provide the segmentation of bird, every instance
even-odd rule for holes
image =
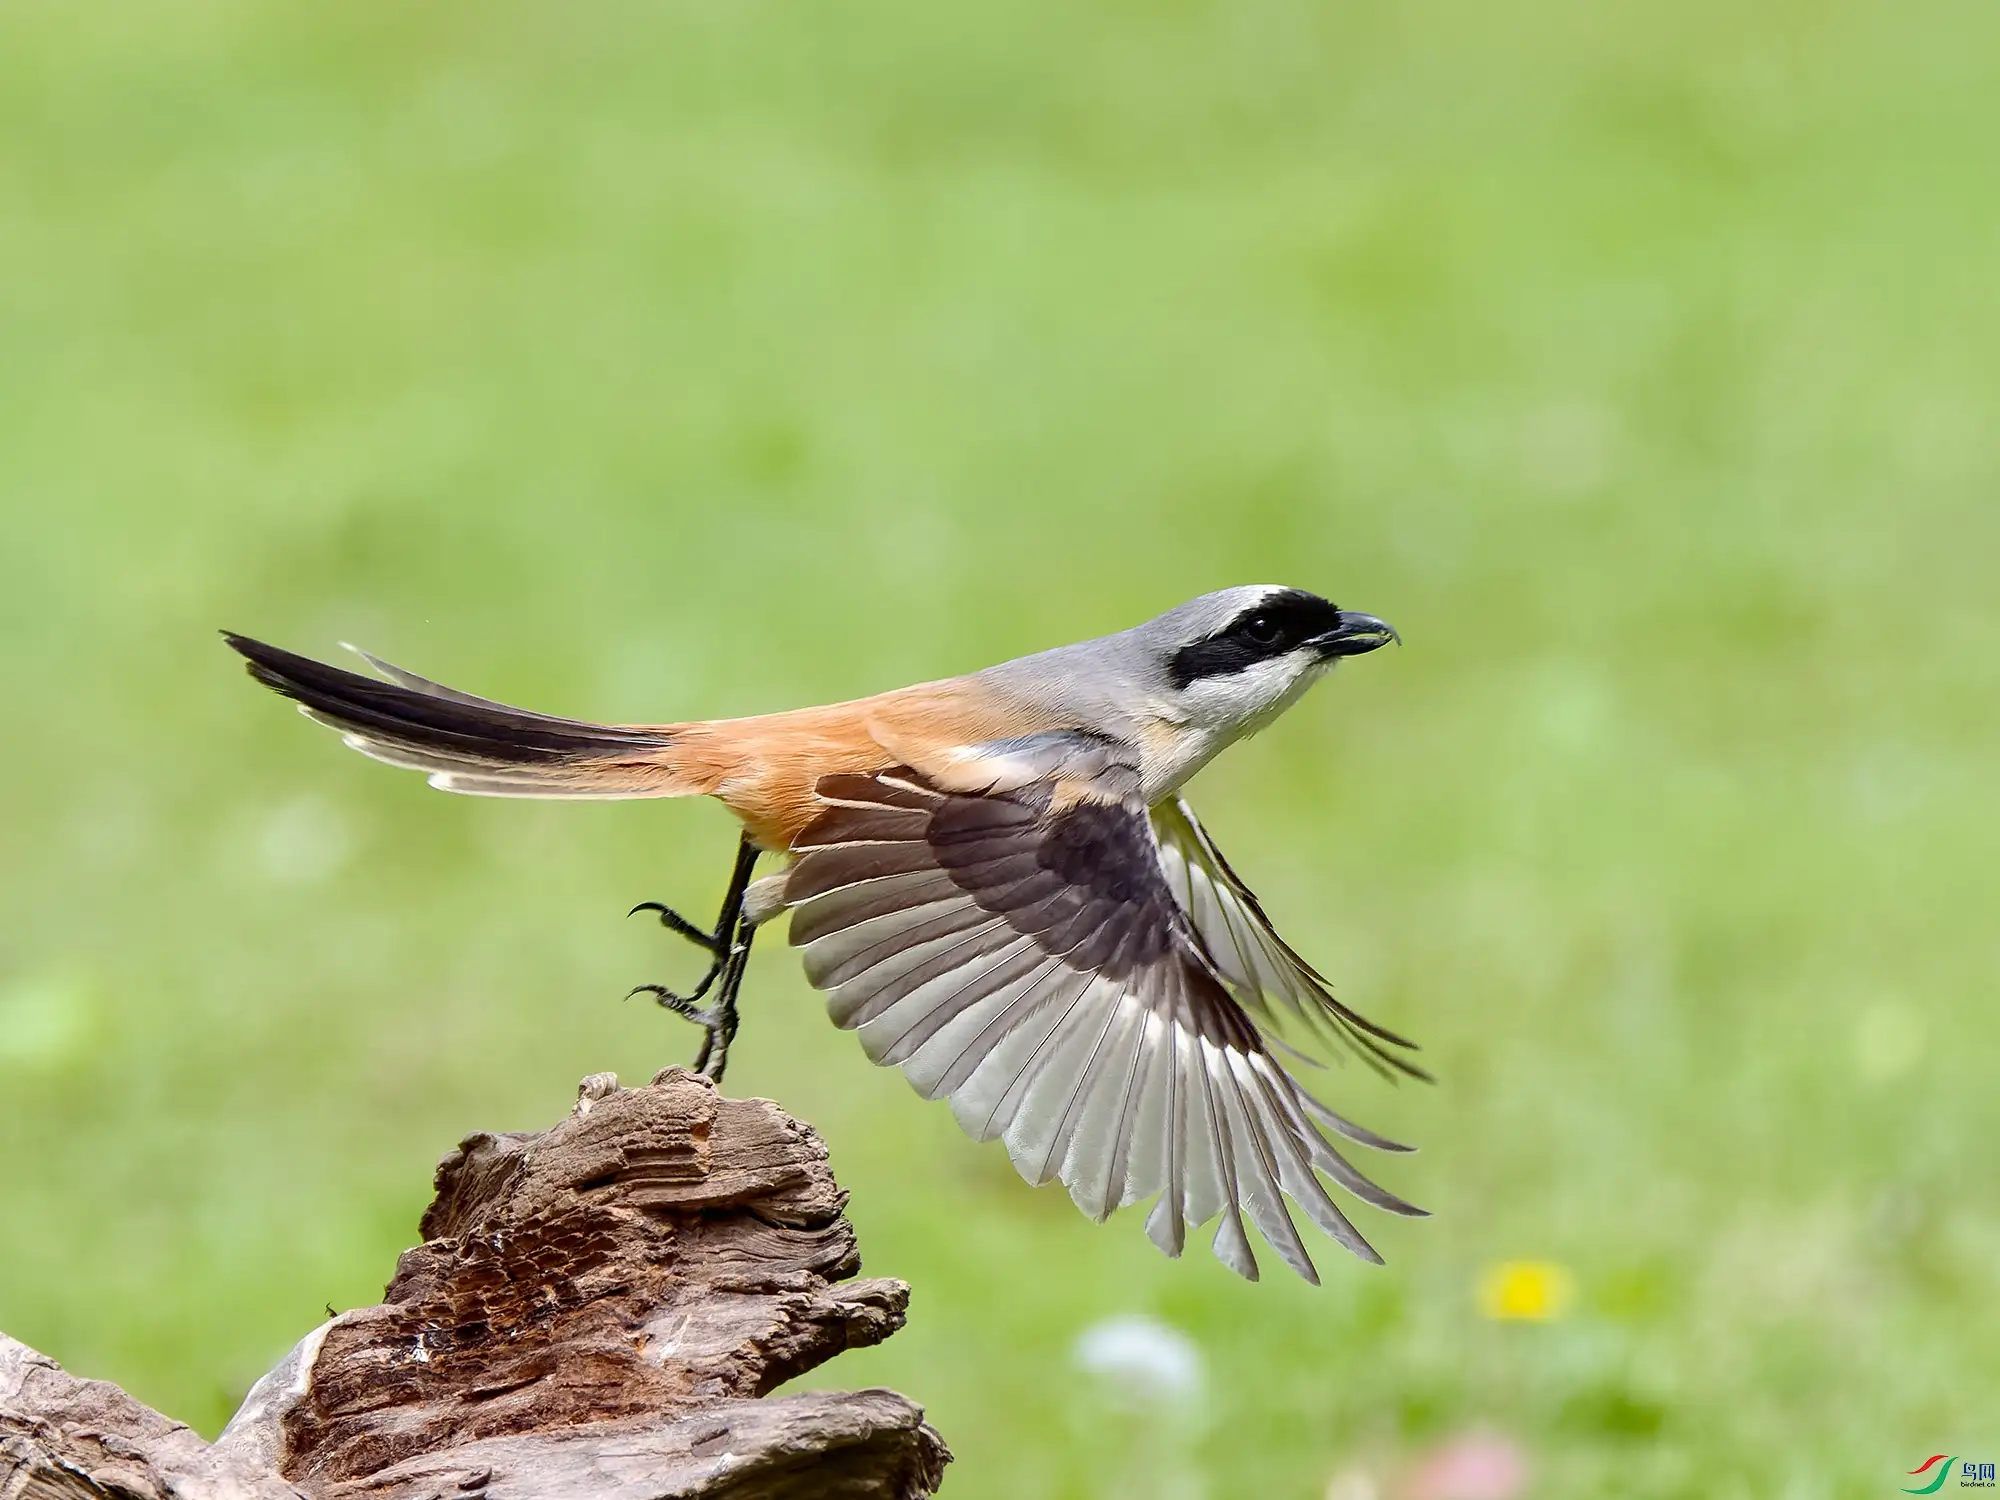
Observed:
[[[368,757],[425,773],[434,788],[482,796],[607,799],[712,796],[734,814],[742,830],[722,906],[711,928],[651,900],[635,906],[708,954],[708,970],[692,992],[637,986],[704,1031],[694,1069],[720,1082],[738,1026],[737,1000],[756,932],[783,914],[809,981],[874,1063],[899,1067],[923,1098],[944,1100],[976,1141],[1002,1140],[1018,1172],[1037,1187],[1058,1178],[1090,1219],[1153,1198],[1145,1233],[1167,1256],[1180,1256],[1189,1230],[1215,1218],[1214,1255],[1249,1281],[1260,1275],[1244,1221],[1305,1281],[1320,1279],[1286,1202],[1359,1259],[1382,1262],[1326,1185],[1395,1215],[1425,1215],[1355,1167],[1334,1140],[1393,1153],[1411,1150],[1334,1112],[1303,1080],[1335,1056],[1354,1055],[1384,1077],[1429,1080],[1409,1040],[1353,1010],[1284,938],[1180,794],[1187,781],[1229,745],[1269,725],[1341,661],[1401,640],[1389,623],[1299,588],[1247,584],[1201,595],[1133,628],[860,699],[735,719],[612,725],[533,712],[455,690],[354,648],[371,677],[224,631],[252,675]],[[753,879],[766,855],[783,866]]]

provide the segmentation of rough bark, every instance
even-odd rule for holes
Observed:
[[[342,1314],[308,1335],[251,1393],[214,1446],[102,1382],[80,1381],[0,1335],[0,1500],[55,1500],[60,1497],[370,1500],[664,1500],[668,1498],[914,1500],[935,1490],[950,1454],[913,1404],[891,1391],[769,1397],[771,1389],[846,1349],[880,1342],[903,1324],[909,1289],[901,1282],[857,1279],[859,1253],[819,1137],[767,1101],[723,1099],[705,1079],[671,1068],[645,1088],[622,1090],[609,1074],[585,1080],[573,1115],[541,1135],[473,1134],[440,1164],[420,1246],[403,1254],[381,1305]]]
[[[297,1500],[298,1492],[268,1468],[210,1446],[193,1430],[150,1409],[107,1382],[79,1379],[27,1346],[0,1333],[0,1500],[165,1500],[169,1496],[199,1497],[203,1500]]]

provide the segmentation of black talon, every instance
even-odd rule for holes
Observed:
[[[661,1007],[705,1026],[710,1025],[715,1017],[715,1007],[703,1007],[698,1004],[704,985],[692,995],[682,995],[658,984],[641,984],[630,990],[625,998],[629,999],[640,993],[650,993]]]
[[[626,997],[649,992],[659,1005],[702,1027],[705,1034],[694,1063],[695,1070],[720,1083],[726,1065],[728,1049],[738,1030],[737,1000],[755,928],[743,920],[744,897],[758,853],[757,847],[746,835],[740,842],[735,867],[713,932],[705,932],[662,903],[647,901],[633,907],[627,917],[642,911],[656,912],[662,925],[713,955],[709,969],[691,993],[684,995],[657,984],[638,984]],[[699,1003],[720,978],[721,988],[714,1002],[705,1006]]]
[[[714,954],[720,949],[717,935],[698,928],[673,909],[656,901],[645,901],[634,906],[628,913],[628,918],[642,911],[651,911],[657,913],[661,925]]]

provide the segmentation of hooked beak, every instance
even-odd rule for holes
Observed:
[[[1393,641],[1400,644],[1400,636],[1393,626],[1373,615],[1342,610],[1335,628],[1316,637],[1310,642],[1328,659],[1364,654],[1375,650]]]

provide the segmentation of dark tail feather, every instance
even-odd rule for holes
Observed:
[[[246,659],[251,677],[300,704],[307,716],[338,731],[349,746],[382,761],[427,772],[433,785],[449,790],[493,795],[611,797],[668,796],[682,792],[671,767],[672,728],[611,726],[534,713],[459,692],[365,657],[397,681],[384,681],[346,671],[225,630],[224,641]]]

